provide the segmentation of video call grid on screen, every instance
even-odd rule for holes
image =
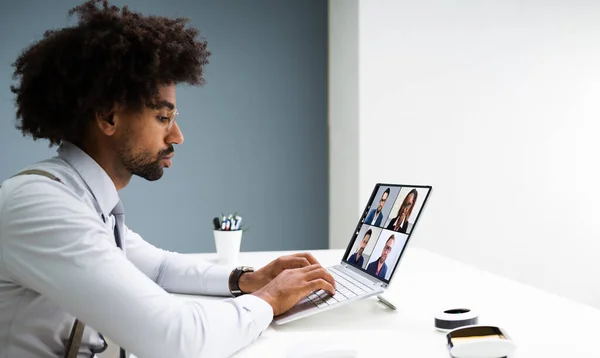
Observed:
[[[388,283],[396,268],[430,193],[431,186],[382,184],[377,184],[367,204],[344,256],[344,262],[352,265],[387,283]],[[378,264],[379,259],[385,256],[383,264]],[[357,252],[363,246],[362,254],[358,257]],[[365,244],[361,245],[364,240]]]

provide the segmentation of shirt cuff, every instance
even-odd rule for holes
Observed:
[[[209,270],[207,277],[211,277],[206,283],[207,291],[213,294],[227,296],[232,296],[231,292],[229,289],[229,277],[231,273],[235,267],[231,267],[218,265],[213,265]]]
[[[250,294],[246,294],[233,299],[238,303],[247,310],[251,312],[252,316],[254,319],[258,328],[263,332],[268,328],[273,319],[273,307],[264,300],[254,295]]]

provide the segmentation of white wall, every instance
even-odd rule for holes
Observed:
[[[352,235],[359,218],[357,194],[359,190],[358,135],[358,107],[359,103],[358,94],[359,89],[358,80],[358,0],[329,0],[329,72],[329,203],[329,247],[334,248],[345,248]]]
[[[597,160],[600,150],[600,2],[583,0],[499,2],[474,0],[444,1],[367,0],[359,2],[359,187],[359,200],[367,200],[374,183],[380,181],[434,185],[433,191],[412,243],[529,284],[600,307],[600,171]]]

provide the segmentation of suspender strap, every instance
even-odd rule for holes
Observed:
[[[76,319],[73,325],[66,349],[65,358],[77,358],[77,357],[81,343],[84,330],[84,325],[80,320]]]
[[[31,170],[26,170],[18,173],[13,176],[13,177],[23,175],[30,175],[32,174],[37,175],[41,175],[56,181],[61,182],[61,180],[52,174],[45,171],[40,170],[36,169],[29,169]]]

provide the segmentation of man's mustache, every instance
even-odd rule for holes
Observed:
[[[165,157],[173,153],[174,153],[174,147],[172,145],[168,145],[170,146],[166,149],[160,151],[158,157]]]

